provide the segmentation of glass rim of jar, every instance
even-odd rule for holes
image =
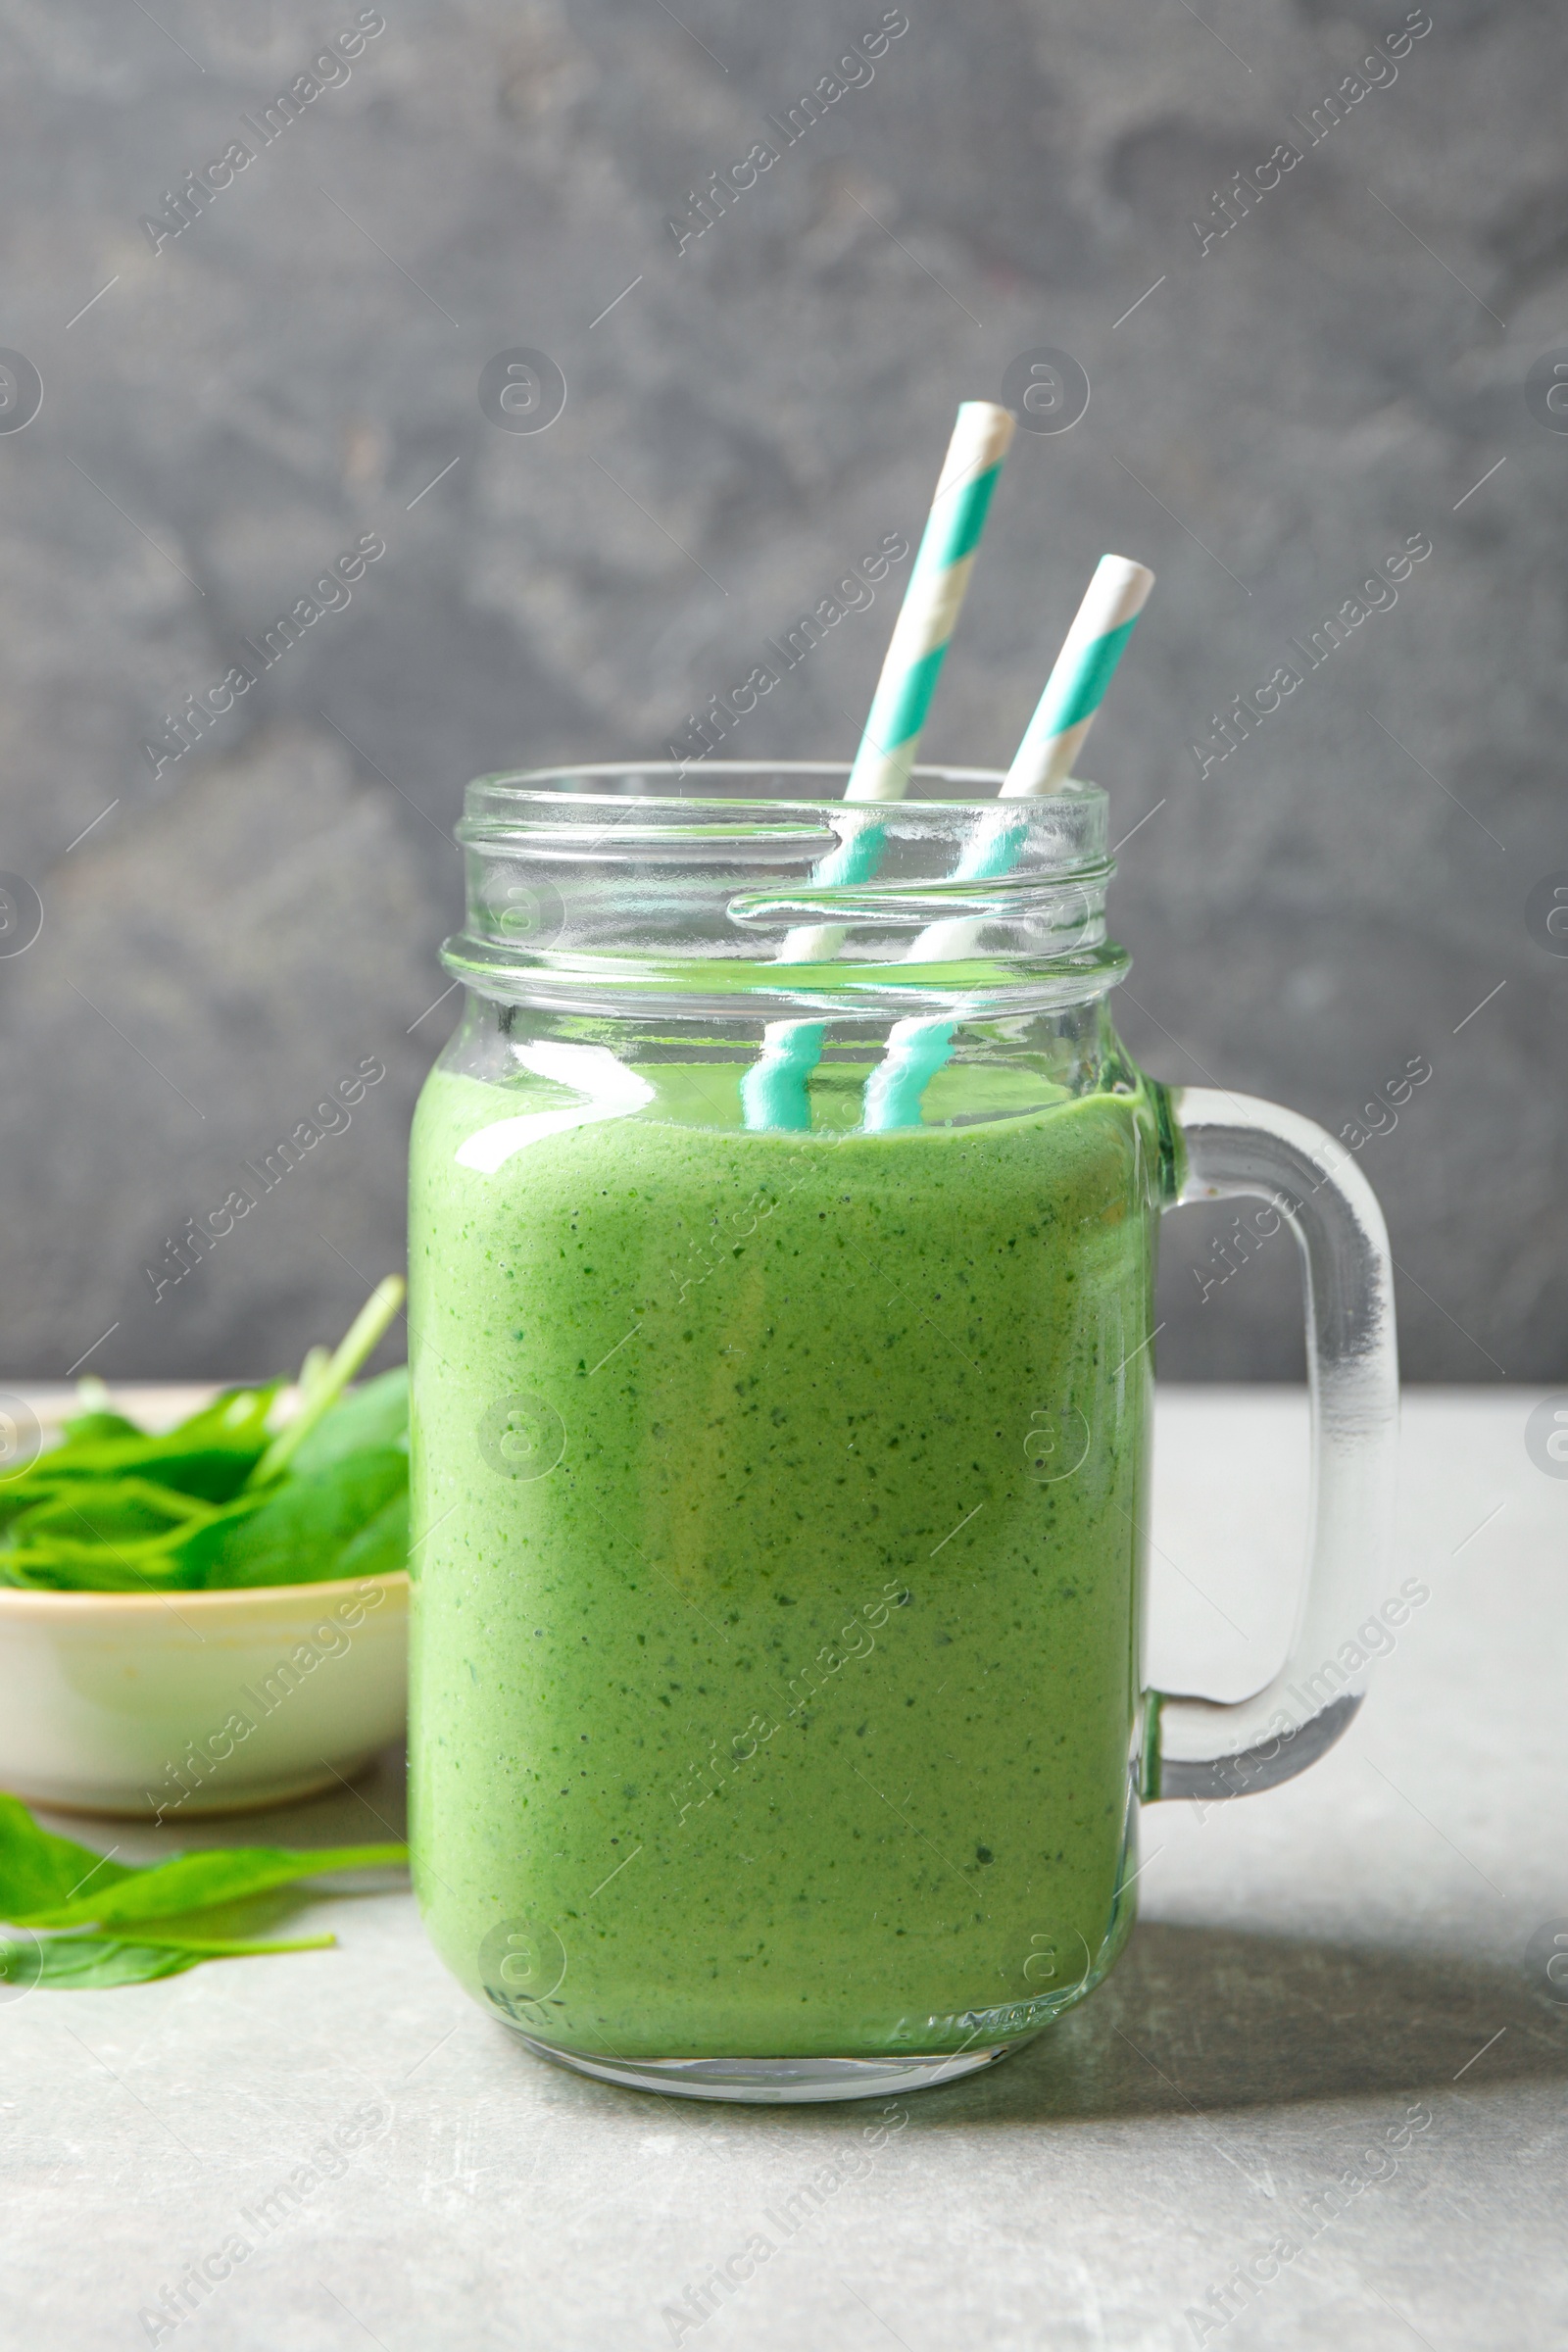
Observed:
[[[1104,890],[1112,874],[1106,794],[1098,784],[1071,778],[1051,795],[1000,800],[1001,770],[923,763],[911,770],[909,797],[894,802],[846,802],[846,760],[612,761],[488,773],[470,782],[456,837],[467,856],[466,929],[443,946],[445,968],[483,995],[505,1002],[603,1010],[639,1004],[752,1020],[807,1009],[859,1019],[937,1012],[1045,1010],[1102,996],[1121,978],[1130,960],[1104,934]]]
[[[1004,770],[920,761],[910,769],[910,794],[898,801],[847,802],[842,793],[852,765],[848,760],[705,760],[691,762],[623,760],[485,772],[468,783],[456,837],[461,842],[498,842],[511,831],[535,839],[542,825],[527,823],[530,811],[543,820],[571,808],[637,808],[679,824],[697,809],[725,808],[763,814],[844,812],[854,820],[926,814],[970,820],[990,808],[1004,807],[1037,838],[1042,828],[1028,819],[1041,816],[1061,832],[1082,832],[1082,856],[1054,863],[1097,863],[1107,855],[1108,800],[1102,787],[1085,779],[1067,778],[1053,793],[1000,802]],[[729,784],[759,779],[821,779],[824,791],[795,795],[724,789]],[[646,780],[672,780],[677,789],[659,791],[591,788],[633,785]],[[921,789],[932,784],[974,788],[949,794]]]

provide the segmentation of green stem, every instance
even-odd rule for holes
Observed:
[[[204,1938],[137,1932],[136,1923],[125,1923],[117,1927],[75,1930],[49,1937],[49,1948],[76,1946],[85,1943],[115,1942],[141,1948],[198,1953],[207,1957],[231,1957],[330,1948],[336,1945],[336,1937],[330,1934],[308,1938],[285,1940],[236,1940]]]
[[[383,1336],[402,1302],[407,1287],[400,1276],[388,1276],[377,1285],[300,1408],[264,1453],[245,1481],[246,1490],[267,1486],[278,1476],[298,1448],[337,1399]]]
[[[112,1939],[154,1948],[165,1948],[199,1953],[213,1958],[261,1955],[321,1949],[335,1947],[337,1938],[331,1934],[307,1938],[284,1940],[216,1940],[163,1937],[124,1932]]]

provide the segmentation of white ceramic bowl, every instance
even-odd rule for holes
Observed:
[[[358,1580],[248,1590],[200,1591],[170,1595],[35,1592],[0,1587],[0,1788],[36,1803],[69,1810],[177,1821],[186,1816],[252,1809],[307,1795],[348,1778],[403,1731],[406,1714],[408,1576],[399,1574]]]

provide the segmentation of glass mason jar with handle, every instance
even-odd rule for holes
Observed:
[[[467,922],[444,957],[469,993],[415,1120],[410,1260],[415,1519],[411,1745],[416,1879],[428,1933],[458,1979],[541,2053],[617,2082],[715,2098],[849,2097],[945,2081],[1000,2058],[1096,1987],[1130,1932],[1140,1802],[1261,1790],[1299,1772],[1342,1734],[1362,1696],[1338,1655],[1377,1593],[1390,1532],[1396,1382],[1389,1256],[1379,1208],[1350,1156],[1307,1119],[1242,1096],[1160,1086],[1130,1061],[1107,1002],[1129,959],[1105,935],[1107,801],[1092,784],[1008,807],[1010,868],[998,878],[950,880],[994,807],[994,775],[921,769],[905,804],[846,807],[840,768],[708,763],[487,777],[467,792]],[[1269,1688],[1235,1705],[1146,1690],[1141,1658],[1156,1224],[1164,1208],[1214,1196],[1261,1196],[1298,1238],[1303,1270],[1314,1437],[1306,1571],[1289,1658]]]

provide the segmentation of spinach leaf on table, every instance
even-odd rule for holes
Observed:
[[[135,1876],[134,1870],[66,1838],[41,1829],[18,1798],[0,1791],[0,1920],[23,1925],[35,1913],[69,1902],[89,1881],[105,1895],[121,1883]]]
[[[153,1981],[185,1972],[207,1960],[330,1948],[337,1940],[331,1935],[284,1941],[206,1940],[185,1939],[150,1942],[80,1934],[48,1937],[35,1942],[0,1942],[0,1982],[24,1991],[37,1985],[57,1989],[102,1989]]]
[[[404,1865],[409,1850],[402,1843],[304,1850],[263,1846],[208,1849],[148,1866],[126,1866],[40,1828],[18,1798],[0,1792],[0,1918],[17,1927],[115,1926],[204,1911],[344,1870]]]
[[[70,1989],[147,1981],[190,1968],[203,1960],[327,1947],[331,1936],[281,1941],[203,1934],[200,1917],[286,1887],[304,1892],[308,1882],[346,1871],[403,1866],[409,1849],[401,1843],[315,1849],[243,1847],[189,1853],[153,1866],[128,1866],[40,1828],[20,1800],[0,1792],[0,1917],[14,1930],[66,1931],[25,1938],[0,1936],[0,1982],[21,1988],[39,1983]]]
[[[180,1919],[348,1870],[404,1866],[408,1860],[406,1845],[375,1844],[367,1846],[306,1850],[261,1847],[205,1850],[137,1869],[100,1892],[95,1886],[59,1902],[31,1912],[13,1911],[0,1899],[0,1910],[13,1926],[36,1928],[122,1927],[156,1920]]]

